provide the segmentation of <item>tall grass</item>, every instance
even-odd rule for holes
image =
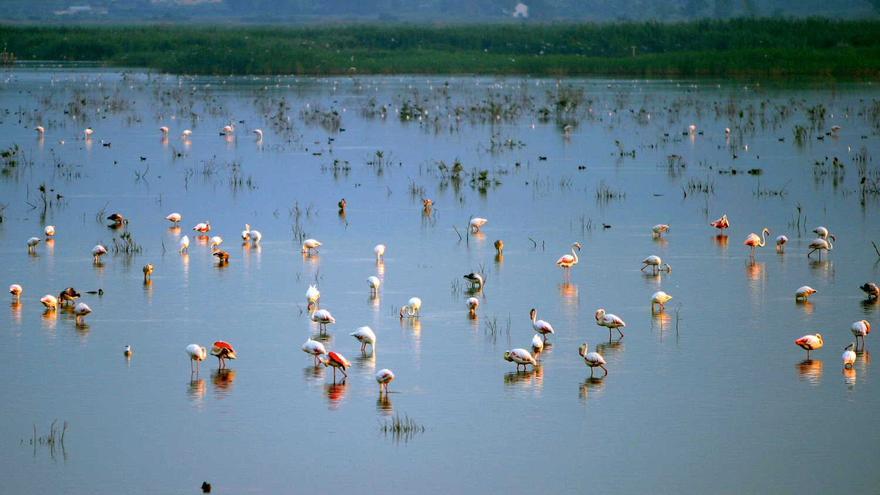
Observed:
[[[709,20],[667,24],[647,22],[522,25],[389,25],[359,24],[323,27],[88,26],[66,27],[0,26],[0,42],[21,61],[38,60],[88,61],[113,66],[144,67],[172,73],[207,74],[309,74],[458,73],[572,75],[602,74],[644,76],[822,76],[876,78],[880,73],[880,20],[842,21],[815,18],[806,20],[758,19]]]

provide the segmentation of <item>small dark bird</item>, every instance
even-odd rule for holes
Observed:
[[[211,484],[206,481],[202,483],[201,488],[203,493],[211,493],[212,488]]]
[[[82,295],[72,287],[68,287],[62,291],[59,295],[58,299],[62,306],[68,302],[72,303]]]
[[[128,221],[122,214],[121,214],[117,212],[112,214],[107,217],[107,220],[113,221],[116,226],[118,226],[129,222]]]
[[[344,212],[346,208],[347,204],[345,198],[342,198],[338,203],[338,207],[340,212]]]
[[[867,282],[860,287],[867,295],[869,300],[875,300],[880,298],[880,287],[875,283],[871,282]]]
[[[217,257],[220,265],[224,265],[228,263],[229,261],[230,255],[228,252],[221,250],[216,251],[212,254]]]

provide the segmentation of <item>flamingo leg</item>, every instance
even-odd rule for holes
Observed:
[[[591,379],[593,376],[593,372],[594,368],[592,366],[590,367],[591,373]]]
[[[624,336],[623,332],[619,329],[621,328],[617,328],[617,330],[619,333],[621,338],[625,337]]]
[[[606,376],[607,376],[608,372],[606,368],[602,365],[599,366],[604,370],[604,374],[603,377]]]

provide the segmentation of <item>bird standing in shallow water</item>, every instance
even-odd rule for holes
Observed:
[[[530,311],[530,318],[532,323],[533,329],[537,334],[541,335],[543,341],[546,343],[547,335],[555,333],[553,327],[546,321],[537,319],[537,311],[534,307]]]
[[[642,260],[643,265],[641,269],[642,271],[649,266],[653,267],[652,268],[652,273],[656,274],[660,271],[664,270],[671,273],[671,266],[667,263],[664,264],[659,256],[652,255]]]
[[[670,230],[670,226],[667,224],[658,224],[652,227],[652,233],[653,237],[658,238],[662,237],[662,235]]]
[[[302,346],[301,348],[304,352],[313,356],[316,368],[320,363],[319,357],[327,353],[325,346],[320,342],[309,338]]]
[[[872,282],[868,282],[859,287],[864,292],[865,292],[869,300],[877,300],[880,296],[880,286],[877,284]]]
[[[77,325],[83,325],[85,317],[92,312],[91,308],[86,304],[82,302],[77,303],[74,309],[75,320]]]
[[[403,306],[400,310],[400,318],[407,317],[416,317],[420,316],[420,310],[422,303],[421,299],[417,297],[413,297],[409,299],[409,300],[407,305]]]
[[[143,268],[144,280],[145,284],[151,280],[151,276],[154,270],[154,266],[151,264],[146,264]]]
[[[533,354],[536,360],[537,360],[540,355],[544,349],[544,341],[539,334],[535,334],[532,339],[531,344]]]
[[[41,239],[37,237],[32,237],[27,240],[28,253],[34,253],[36,250],[36,246],[40,243]]]
[[[597,325],[608,328],[609,332],[609,340],[611,340],[612,330],[617,330],[622,338],[625,334],[620,330],[626,326],[625,322],[619,317],[613,314],[607,314],[603,308],[598,308],[595,313],[595,318]]]
[[[865,342],[865,337],[870,333],[871,329],[871,324],[866,320],[855,321],[851,326],[851,330],[852,334],[856,337],[856,349],[859,349],[858,344],[860,338],[862,342],[862,348],[864,348]]]
[[[823,338],[821,334],[818,333],[814,335],[806,335],[796,340],[795,339],[795,344],[807,351],[807,359],[810,360],[810,352],[813,350],[817,350],[823,347],[824,343]]]
[[[309,255],[323,244],[315,239],[306,239],[302,245],[302,253]]]
[[[180,239],[179,246],[179,253],[183,254],[188,252],[189,244],[190,246],[190,241],[189,236],[185,235]]]
[[[325,367],[333,367],[334,383],[336,379],[336,369],[339,368],[344,377],[343,381],[347,376],[346,369],[351,366],[350,362],[342,355],[332,351],[327,354],[319,357],[320,360]]]
[[[766,227],[762,230],[762,234],[760,237],[754,233],[749,234],[744,242],[744,245],[748,246],[751,250],[750,258],[754,258],[756,248],[765,246],[766,236],[770,234],[770,230]]]
[[[386,246],[383,244],[379,244],[374,247],[374,253],[376,257],[376,262],[379,263],[383,261],[384,259],[384,255],[386,250]]]
[[[479,300],[475,297],[471,297],[467,299],[466,304],[469,310],[469,315],[472,319],[476,318],[476,311],[480,304]]]
[[[659,306],[659,311],[665,310],[665,305],[668,301],[672,299],[672,296],[668,294],[663,291],[656,291],[652,296],[652,303],[651,308],[653,313],[655,306]]]
[[[205,221],[197,224],[191,229],[202,234],[205,234],[211,230],[211,226],[209,221]]]
[[[487,219],[478,217],[473,217],[469,223],[469,227],[472,233],[478,233],[481,229],[488,221]]]
[[[484,277],[478,273],[472,272],[463,276],[470,284],[470,289],[473,291],[478,291],[482,290],[484,283]]]
[[[227,368],[226,360],[228,359],[233,360],[238,358],[232,345],[224,341],[215,341],[211,350],[211,354],[218,358],[218,369],[223,369]]]
[[[803,286],[798,288],[796,292],[796,301],[800,301],[807,302],[808,298],[817,292],[817,291],[809,286]]]
[[[567,271],[565,273],[569,273],[571,268],[579,262],[579,259],[576,253],[581,250],[582,246],[579,242],[576,242],[571,245],[572,250],[570,254],[566,254],[562,256],[556,261],[556,265]]]
[[[180,223],[182,219],[182,215],[179,213],[173,212],[166,216],[166,220],[170,222],[176,226]]]
[[[588,352],[588,344],[584,343],[579,348],[579,354],[584,360],[586,365],[590,367],[591,373],[591,378],[593,375],[593,371],[595,367],[599,367],[603,369],[604,373],[603,377],[609,373],[605,367],[606,362],[600,354],[596,352]]]
[[[44,229],[44,233],[48,239],[55,236],[56,232],[55,226],[51,225],[47,225]]]
[[[62,305],[66,305],[68,302],[73,303],[82,295],[73,288],[74,287],[69,287],[60,292],[58,299]]]
[[[852,350],[855,345],[854,343],[850,343],[849,345],[844,348],[844,352],[842,355],[842,359],[845,369],[852,369],[857,357],[856,353]]]
[[[386,395],[388,392],[388,385],[395,379],[395,375],[391,370],[387,369],[381,369],[376,373],[375,377],[378,384],[379,384],[380,394],[384,391]]]
[[[9,292],[12,296],[13,301],[19,301],[23,290],[22,286],[18,284],[13,284],[9,286]]]
[[[356,338],[361,344],[361,353],[366,352],[366,346],[370,345],[372,349],[370,350],[375,351],[376,336],[372,329],[368,326],[363,326],[358,328],[353,332],[349,335]]]
[[[784,247],[786,243],[787,245],[788,240],[787,236],[783,235],[779,235],[776,239],[776,251],[779,253],[784,253]]]
[[[808,247],[811,249],[808,253],[808,259],[814,252],[819,251],[819,259],[821,259],[821,255],[823,250],[829,253],[833,248],[832,241],[836,243],[836,239],[833,234],[829,234],[826,238],[820,237],[812,240]]]
[[[335,319],[329,311],[325,309],[320,309],[311,314],[311,320],[319,324],[319,330],[321,334],[326,333],[327,325],[336,323]]]
[[[91,252],[93,258],[93,262],[96,264],[100,263],[100,258],[108,252],[106,248],[102,245],[98,244],[98,245],[94,246]]]
[[[200,362],[206,359],[207,355],[207,351],[205,347],[200,346],[196,344],[191,344],[186,347],[186,352],[190,359],[191,368],[191,372],[198,372],[200,366]],[[196,365],[195,371],[193,368],[193,361]]]
[[[52,295],[48,294],[40,298],[40,301],[47,310],[52,311],[56,310],[58,307],[58,301],[56,297]]]
[[[711,226],[719,230],[722,235],[725,229],[729,228],[730,224],[725,213],[722,217],[710,223],[710,227]]]
[[[504,353],[503,358],[507,361],[516,363],[517,373],[521,365],[525,371],[527,365],[532,365],[533,369],[537,364],[536,360],[527,350],[520,348],[515,348]]]

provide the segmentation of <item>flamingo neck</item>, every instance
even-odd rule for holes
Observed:
[[[760,247],[764,247],[765,245],[766,240],[765,238],[767,230],[762,230],[761,241],[759,245]]]
[[[572,247],[572,254],[574,259],[574,263],[576,263],[579,261],[578,258],[576,250],[576,248]]]

